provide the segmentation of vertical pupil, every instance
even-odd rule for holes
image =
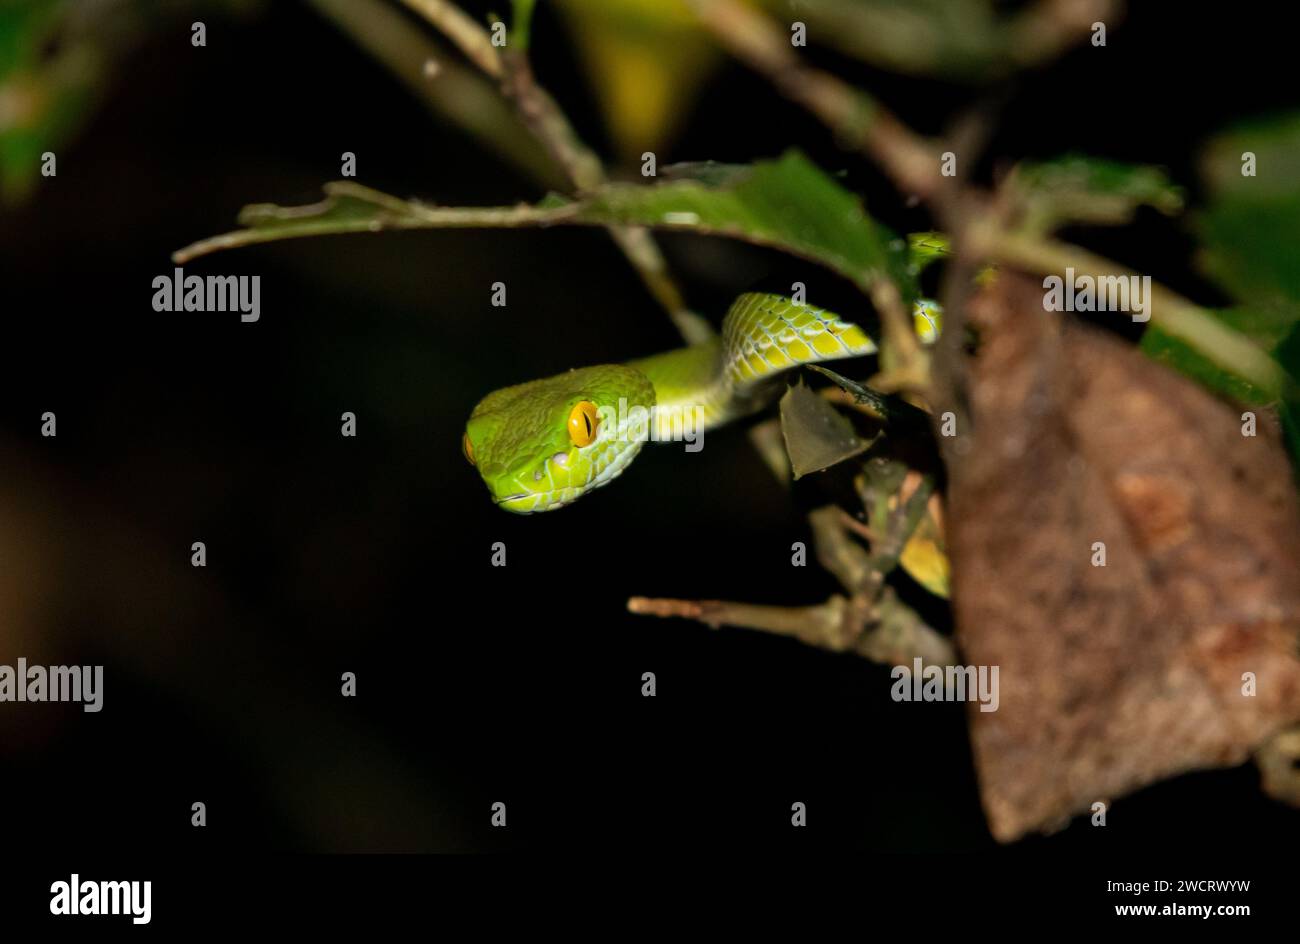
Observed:
[[[583,420],[586,428],[586,432],[589,437],[592,433],[591,422],[590,418],[585,411],[583,414]]]

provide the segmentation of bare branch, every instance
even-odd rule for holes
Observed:
[[[724,625],[757,630],[795,639],[806,644],[836,652],[849,652],[882,664],[892,665],[907,664],[919,656],[925,664],[950,665],[956,662],[955,650],[950,642],[924,623],[915,612],[902,604],[888,588],[874,607],[857,597],[833,596],[820,605],[801,607],[783,607],[711,600],[694,601],[673,599],[634,597],[628,600],[628,611],[636,614],[693,619],[716,629]]]

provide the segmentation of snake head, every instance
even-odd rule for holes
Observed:
[[[564,374],[495,391],[476,405],[466,426],[462,450],[477,469],[498,506],[516,513],[533,513],[557,509],[616,478],[639,451],[646,440],[655,400],[654,386],[641,370],[621,365],[605,365],[574,370]]]

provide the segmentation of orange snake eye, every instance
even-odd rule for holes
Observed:
[[[462,446],[464,455],[471,465],[476,465],[473,453],[472,443],[467,432],[463,437]]]
[[[573,406],[567,422],[567,428],[570,439],[577,446],[581,448],[589,445],[596,440],[599,422],[598,410],[594,403],[587,401],[581,401]]]

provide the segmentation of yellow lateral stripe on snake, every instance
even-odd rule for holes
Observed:
[[[496,391],[478,403],[467,424],[462,446],[500,507],[521,514],[560,508],[619,476],[647,441],[692,440],[705,430],[762,409],[780,390],[774,379],[800,365],[876,353],[876,344],[862,328],[826,310],[798,303],[779,295],[748,293],[737,298],[726,315],[720,335],[705,342],[623,364],[588,367]],[[919,303],[914,317],[923,340],[935,310],[933,303]]]

